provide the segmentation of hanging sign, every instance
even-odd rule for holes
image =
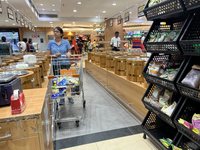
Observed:
[[[138,18],[144,16],[144,12],[143,12],[145,5],[141,5],[143,6],[139,6],[138,9]]]
[[[22,15],[20,18],[20,22],[23,27],[24,25],[24,21]]]
[[[16,11],[15,13],[16,23],[18,24],[19,23],[18,20],[18,15]]]
[[[93,25],[93,30],[97,29],[96,28],[96,24]]]
[[[105,22],[104,24],[105,30],[107,27],[107,22]]]
[[[11,8],[7,7],[8,18],[14,20],[13,10]]]
[[[111,18],[110,23],[110,27],[113,27],[113,20]]]
[[[24,20],[24,24],[26,25],[24,25],[27,29],[28,27],[27,20]]]
[[[29,26],[29,30],[31,30],[31,23],[29,23],[28,28]]]
[[[104,23],[102,23],[101,26],[101,30],[104,29]]]
[[[124,18],[125,18],[125,22],[128,22],[130,18],[130,13],[128,12],[126,12]]]
[[[2,15],[2,5],[0,0],[0,12]]]
[[[121,24],[121,15],[117,17],[118,25]]]

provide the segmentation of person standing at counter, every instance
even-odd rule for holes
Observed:
[[[28,41],[27,38],[24,38],[23,40],[26,44],[26,52],[32,52],[30,50],[30,46],[28,42],[26,41]]]
[[[2,36],[1,40],[2,42],[6,42],[6,37],[4,36]]]
[[[47,46],[47,49],[49,57],[51,56],[49,55],[54,55],[59,58],[55,59],[54,58],[55,62],[53,62],[52,61],[54,75],[59,75],[60,73],[60,72],[59,68],[64,69],[65,69],[69,70],[70,66],[69,58],[71,57],[71,47],[68,41],[63,39],[62,40],[63,34],[63,29],[59,27],[55,27],[54,30],[54,35],[55,39],[49,42]],[[61,99],[59,103],[59,105],[63,105],[64,103],[64,99]],[[72,98],[68,98],[70,102],[70,103],[74,103],[74,100]],[[62,65],[59,67],[55,64],[57,64],[56,61],[60,61],[60,65]],[[65,55],[65,57],[62,56]]]
[[[117,30],[115,33],[115,36],[111,39],[111,43],[110,44],[112,48],[113,51],[120,51],[119,48],[120,44],[120,40],[119,33]]]

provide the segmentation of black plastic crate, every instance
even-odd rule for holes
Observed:
[[[155,53],[153,54],[152,54],[149,60],[142,73],[143,73],[143,74],[145,78],[148,82],[153,83],[162,87],[169,90],[169,91],[178,92],[178,90],[176,86],[176,82],[183,68],[187,61],[187,57],[183,56],[184,55],[170,54],[164,54],[166,55],[165,56],[170,56],[167,58],[174,60],[176,62],[180,62],[181,64],[179,70],[176,75],[172,81],[170,80],[165,79],[152,75],[151,75],[147,73],[146,72],[148,68],[149,63],[157,56],[161,54]],[[165,58],[162,60],[166,60]],[[164,55],[162,55],[160,56],[164,56]]]
[[[179,42],[182,50],[184,54],[185,55],[196,56],[200,56],[200,25],[199,27],[200,21],[200,12],[196,13],[194,13],[191,17],[191,18]]]
[[[147,20],[152,21],[156,19],[169,18],[171,18],[177,15],[178,14],[183,13],[185,8],[183,4],[183,1],[181,0],[167,0],[158,4],[156,4],[150,7],[148,7],[148,5],[150,1],[151,0],[148,0],[143,11],[144,11],[145,17],[146,15]]]
[[[180,93],[185,96],[193,99],[198,101],[199,103],[200,101],[200,89],[191,87],[185,84],[182,84],[181,82],[186,76],[190,71],[191,70],[193,65],[195,64],[196,65],[200,65],[200,57],[195,57],[193,56],[189,58],[182,71],[176,84]]]
[[[176,139],[178,134],[177,130],[172,127],[166,123],[155,114],[153,112],[149,111],[146,116],[141,126],[144,130],[144,138],[146,138],[146,134],[147,135],[154,141],[157,146],[163,150],[167,150],[167,148],[158,140],[161,139],[165,138],[169,138],[173,141],[172,143],[177,140]],[[172,148],[170,147],[168,150],[169,150]]]
[[[145,97],[149,98],[152,94],[156,86],[157,85],[151,84],[150,84],[142,99],[142,101],[147,109],[154,113],[158,116],[163,120],[174,128],[176,128],[176,127],[173,121],[174,121],[174,119],[178,111],[178,110],[181,106],[181,104],[184,99],[185,98],[181,97],[179,96],[181,95],[174,93],[172,100],[172,102],[176,101],[177,103],[176,107],[171,115],[172,116],[169,116],[161,111],[157,108],[153,106],[149,103],[145,101],[144,100]]]
[[[183,119],[191,123],[192,122],[192,118],[195,113],[200,114],[200,103],[199,103],[188,98],[183,102],[183,104],[180,109],[175,118],[174,122],[177,127],[178,131],[180,132],[188,138],[199,146],[200,146],[200,136],[195,133],[181,124],[179,124],[178,119],[182,118]]]
[[[144,43],[143,43],[148,53],[149,52],[158,53],[181,54],[182,52],[179,43],[180,38],[184,31],[188,22],[188,19],[190,15],[182,15],[184,16],[174,19],[163,19],[155,20],[152,25],[148,33],[146,39],[145,37]],[[148,42],[150,35],[150,33],[155,34],[168,31],[178,31],[176,30],[180,31],[178,35],[174,41],[166,42]],[[162,22],[166,22],[166,24],[162,24]]]
[[[200,1],[198,0],[183,0],[185,6],[187,10],[191,10],[195,9],[200,8]]]

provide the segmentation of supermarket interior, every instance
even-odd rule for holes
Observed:
[[[0,126],[0,150],[200,150],[200,24],[200,0],[194,0],[74,0],[0,0]]]

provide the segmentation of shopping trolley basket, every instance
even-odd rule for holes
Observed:
[[[83,80],[83,70],[82,63],[83,61],[81,55],[72,55],[69,59],[64,56],[58,57],[52,56],[51,61],[51,66],[50,73],[48,77],[50,81],[49,88],[52,89],[51,92],[51,97],[53,101],[53,108],[54,110],[52,116],[53,114],[53,119],[55,124],[59,127],[60,130],[61,126],[61,123],[75,121],[77,127],[79,126],[79,122],[82,117],[83,111],[80,116],[73,117],[61,118],[60,111],[58,103],[59,100],[67,98],[76,98],[81,96],[83,107],[84,109],[86,104],[86,100],[84,99]]]

